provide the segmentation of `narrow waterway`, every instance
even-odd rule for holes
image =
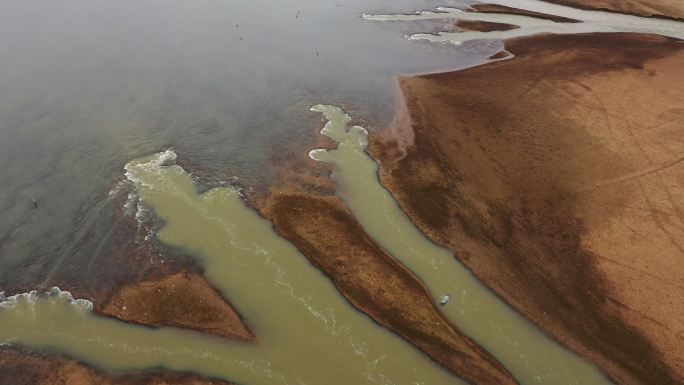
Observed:
[[[329,121],[321,132],[339,144],[336,150],[312,150],[309,155],[314,159],[335,164],[335,171],[332,176],[338,188],[340,196],[367,232],[386,250],[420,277],[429,289],[437,303],[440,295],[449,294],[452,300],[440,309],[456,326],[492,354],[523,384],[576,385],[594,385],[610,383],[595,366],[586,362],[551,339],[498,298],[481,283],[460,263],[449,250],[437,246],[423,235],[400,209],[391,195],[380,183],[377,176],[377,163],[366,153],[367,133],[365,128],[348,125],[352,118],[337,106],[316,105],[311,109],[325,115]]]
[[[149,368],[159,366],[227,379],[243,385],[292,384],[456,384],[460,381],[410,345],[353,308],[336,290],[330,281],[288,242],[274,233],[270,223],[245,205],[238,191],[230,187],[213,189],[199,196],[190,175],[174,163],[177,154],[170,150],[131,163],[126,166],[126,174],[144,205],[152,209],[165,225],[156,235],[161,241],[196,256],[205,269],[207,278],[230,299],[240,313],[246,317],[258,338],[255,344],[237,343],[174,328],[151,329],[95,316],[89,310],[92,305],[86,301],[73,301],[67,293],[55,290],[50,294],[39,296],[35,293],[14,296],[0,301],[0,342],[13,342],[32,347],[54,349],[103,368],[117,371]]]

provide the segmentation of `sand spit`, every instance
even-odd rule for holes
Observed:
[[[684,20],[684,3],[680,0],[543,0],[545,1],[562,5],[591,10],[598,10],[622,13],[650,17],[656,17],[677,19]]]
[[[526,16],[563,23],[577,23],[581,21],[560,16],[543,13],[495,4],[477,3],[469,7],[477,12],[485,13],[506,14]]]
[[[274,152],[274,164],[277,174],[277,184],[266,194],[249,196],[251,204],[264,216],[272,221],[277,232],[294,244],[314,265],[327,275],[350,303],[376,321],[404,338],[439,363],[472,384],[516,384],[515,380],[494,358],[454,327],[436,307],[428,291],[417,277],[383,250],[362,228],[340,199],[334,195],[335,187],[329,176],[332,167],[325,163],[315,161],[306,156],[309,148],[334,148],[334,144],[326,136],[316,134],[312,147],[294,146],[286,154],[281,151]]]
[[[683,274],[679,266],[684,255],[684,206],[683,120],[684,80],[684,42],[657,36],[630,34],[588,34],[584,35],[546,35],[506,41],[506,47],[516,58],[455,72],[402,78],[399,83],[405,99],[408,118],[397,120],[410,126],[371,135],[370,152],[381,164],[381,179],[413,221],[435,242],[450,247],[465,264],[494,291],[547,332],[600,367],[619,384],[676,384],[684,382],[684,302]],[[414,135],[402,135],[397,141],[391,133],[412,130]]]
[[[150,326],[172,326],[190,329],[238,340],[249,341],[254,340],[254,335],[246,326],[240,316],[211,284],[201,275],[197,273],[177,273],[155,279],[131,283],[121,287],[109,297],[105,304],[101,308],[101,314],[127,321]]]
[[[0,346],[0,367],[2,367],[2,374],[0,378],[0,385],[82,385],[87,384],[112,385],[231,385],[223,380],[203,379],[196,375],[160,370],[130,373],[119,375],[110,375],[92,368],[82,363],[62,355],[52,355],[23,348],[10,346]]]
[[[306,194],[280,194],[269,200],[269,205],[264,211],[273,221],[276,229],[306,255],[312,263],[329,276],[344,296],[357,308],[367,314],[377,322],[400,335],[425,352],[436,361],[473,384],[512,384],[516,383],[503,367],[492,357],[468,338],[455,329],[438,310],[420,280],[379,247],[363,230],[337,197],[325,197]]]
[[[511,24],[481,21],[471,20],[458,20],[455,25],[459,28],[465,30],[469,30],[482,32],[505,31],[520,28],[519,26]]]
[[[116,280],[100,286],[92,291],[95,313],[129,322],[153,327],[170,326],[185,328],[233,339],[245,341],[254,340],[254,335],[228,301],[204,277],[201,267],[191,257],[175,255],[162,245],[143,241],[131,244],[129,250],[115,250],[113,255],[120,264],[115,269],[123,275]],[[96,276],[105,275],[104,271]]]

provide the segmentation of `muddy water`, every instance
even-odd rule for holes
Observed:
[[[317,105],[311,109],[323,113],[329,121],[321,132],[339,144],[336,150],[314,150],[309,154],[313,159],[334,164],[336,168],[333,177],[338,187],[339,194],[368,233],[384,248],[421,278],[438,302],[441,295],[449,294],[452,300],[441,309],[453,323],[497,358],[523,384],[578,385],[594,385],[610,383],[596,368],[554,342],[494,295],[485,287],[462,265],[456,259],[451,252],[432,243],[414,226],[379,182],[377,176],[377,164],[365,151],[367,132],[363,127],[349,126],[351,118],[338,107]]]
[[[163,242],[197,256],[205,269],[207,278],[227,295],[259,338],[255,345],[226,342],[197,333],[169,328],[152,330],[94,316],[88,310],[88,302],[72,302],[63,292],[37,298],[25,295],[6,300],[0,310],[0,341],[10,340],[30,346],[57,349],[109,370],[126,370],[159,366],[225,378],[241,384],[452,384],[460,382],[411,346],[376,324],[346,302],[327,278],[311,265],[291,244],[274,233],[270,224],[246,206],[234,188],[217,188],[200,195],[189,174],[174,164],[175,153],[170,150],[145,159],[128,163],[126,175],[135,187],[144,205],[153,209],[165,225],[156,236]]]
[[[477,20],[517,25],[521,28],[505,31],[480,32],[474,31],[448,31],[436,33],[422,33],[410,34],[409,38],[413,40],[425,40],[433,42],[459,44],[471,40],[505,39],[542,33],[567,34],[601,32],[624,32],[651,33],[680,39],[684,39],[684,23],[676,21],[653,18],[647,18],[606,12],[581,10],[532,0],[492,0],[485,3],[496,4],[570,18],[580,21],[579,23],[565,23],[518,15],[497,14],[474,12],[466,12],[462,9],[445,7],[439,7],[434,11],[422,11],[412,14],[363,14],[365,20],[380,21],[459,20]]]

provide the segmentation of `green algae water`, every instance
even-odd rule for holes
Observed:
[[[521,384],[576,385],[597,385],[610,383],[595,367],[561,346],[546,336],[492,293],[456,260],[452,252],[437,246],[423,235],[400,209],[390,194],[380,183],[377,176],[377,163],[366,153],[367,133],[364,128],[357,126],[349,127],[350,116],[336,106],[318,105],[311,109],[321,113],[329,120],[320,133],[329,137],[338,144],[337,149],[328,151],[320,149],[311,151],[310,158],[334,164],[336,169],[332,176],[337,185],[340,196],[370,236],[392,255],[419,276],[435,297],[448,293],[452,300],[441,309],[453,324],[483,347],[506,367]]]
[[[461,382],[409,344],[378,325],[348,304],[325,276],[316,269],[288,242],[275,234],[268,222],[246,207],[238,191],[230,187],[213,189],[200,195],[189,174],[174,163],[176,153],[168,151],[127,164],[125,172],[144,205],[152,208],[165,225],[156,235],[164,243],[184,250],[196,256],[205,269],[207,278],[228,297],[242,315],[247,318],[257,337],[256,344],[238,343],[175,328],[150,329],[96,316],[89,311],[92,305],[87,301],[74,299],[57,289],[41,296],[34,292],[0,300],[0,341],[17,343],[32,347],[58,350],[105,369],[115,371],[162,367],[226,379],[244,385],[295,384],[425,384],[456,384]]]

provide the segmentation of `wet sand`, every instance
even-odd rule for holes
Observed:
[[[113,385],[231,385],[223,380],[203,379],[195,375],[160,370],[130,373],[118,375],[108,374],[97,370],[77,361],[61,355],[51,355],[32,351],[24,348],[8,346],[0,346],[0,365],[2,369],[2,376],[0,376],[0,385],[81,385],[88,384]]]
[[[683,194],[682,129],[684,90],[684,44],[673,39],[637,34],[590,34],[586,35],[548,35],[507,40],[505,48],[517,57],[457,72],[401,78],[399,84],[406,106],[400,108],[392,130],[371,134],[370,153],[381,162],[381,179],[416,225],[438,244],[448,246],[487,285],[550,335],[596,364],[619,384],[680,384],[684,379],[684,330],[680,321],[684,316],[682,273],[677,267],[684,254],[681,199]]]
[[[629,14],[641,16],[680,19],[684,19],[684,2],[677,0],[544,0],[549,2],[579,8],[591,10],[599,10]]]
[[[8,295],[57,286],[72,293],[73,297],[87,299],[93,302],[93,309],[96,314],[117,318],[124,321],[153,327],[168,326],[181,327],[243,341],[253,340],[254,336],[228,301],[216,291],[203,275],[203,271],[192,257],[176,253],[158,242],[149,242],[142,240],[152,223],[140,224],[131,216],[119,211],[119,221],[115,226],[111,242],[101,250],[96,262],[87,268],[62,269],[72,275],[57,274],[45,281],[28,286],[3,288]],[[88,274],[86,279],[81,275],[85,270]]]
[[[154,327],[171,326],[195,330],[236,340],[251,341],[255,338],[240,316],[220,293],[199,273],[177,273],[175,274],[125,285],[116,290],[99,309],[99,313],[126,321]]]

